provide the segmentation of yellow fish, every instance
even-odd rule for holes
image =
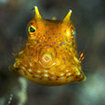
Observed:
[[[28,38],[25,45],[24,49],[18,53],[16,57],[15,62],[11,68],[11,70],[16,72],[30,80],[35,82],[39,84],[53,86],[67,84],[72,82],[76,82],[81,81],[85,79],[85,76],[83,72],[82,73],[81,62],[83,57],[83,53],[79,56],[77,52],[75,38],[75,34],[76,34],[74,26],[70,19],[72,11],[71,9],[62,21],[59,21],[54,18],[52,18],[52,20],[43,19],[38,10],[37,6],[35,6],[35,15],[33,19],[29,22],[28,29]]]

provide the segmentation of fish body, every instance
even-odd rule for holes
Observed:
[[[77,52],[75,38],[75,29],[73,24],[70,19],[71,13],[73,11],[69,11],[69,12],[63,20],[61,21],[56,20],[55,18],[51,20],[43,19],[40,14],[37,7],[35,7],[35,17],[29,22],[28,27],[28,38],[25,45],[24,49],[18,53],[16,57],[15,62],[11,68],[11,70],[16,72],[30,80],[31,80],[36,83],[44,85],[56,86],[57,85],[67,84],[68,83],[81,81],[85,79],[85,76],[83,72],[82,71],[81,64],[81,60]]]

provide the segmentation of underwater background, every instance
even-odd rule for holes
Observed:
[[[105,1],[103,0],[0,0],[0,105],[105,105]],[[74,24],[76,28],[77,33],[76,37],[78,52],[84,52],[85,59],[82,63],[82,67],[85,74],[87,78],[86,81],[78,83],[73,83],[66,85],[51,87],[38,85],[14,73],[9,70],[9,66],[14,62],[14,55],[20,51],[24,45],[27,38],[27,25],[29,21],[33,18],[34,14],[32,9],[35,5],[38,6],[40,12],[43,17],[47,19],[51,19],[54,15],[58,20],[62,20],[68,12],[70,8],[71,9],[73,10],[72,14],[71,19]]]

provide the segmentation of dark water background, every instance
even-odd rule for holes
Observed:
[[[14,57],[12,56],[13,52],[17,53],[21,48],[24,44],[27,37],[26,32],[26,28],[27,24],[32,17],[33,17],[33,13],[32,10],[33,6],[37,5],[40,11],[40,12],[44,18],[50,19],[54,16],[56,16],[58,20],[62,20],[63,18],[67,13],[69,9],[72,9],[73,13],[71,19],[75,25],[77,32],[76,40],[77,40],[78,51],[83,51],[85,55],[85,59],[82,64],[83,70],[87,77],[87,79],[85,82],[69,84],[67,85],[56,87],[49,87],[41,86],[31,82],[32,81],[27,81],[27,91],[25,91],[25,94],[27,94],[27,98],[26,102],[22,105],[105,105],[105,0],[0,0],[0,105],[7,105],[9,98],[10,100],[10,95],[13,94],[13,98],[10,105],[21,105],[19,102],[20,101],[17,95],[21,90],[22,85],[19,81],[20,77],[13,73],[9,71],[8,66],[11,65],[14,60]],[[23,96],[19,96],[23,98],[25,97]],[[24,83],[23,86],[25,86]]]

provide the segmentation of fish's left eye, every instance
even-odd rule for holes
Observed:
[[[72,33],[73,36],[77,35],[76,34],[76,30],[74,29]]]
[[[73,29],[72,33],[73,37],[76,37],[76,29]]]

